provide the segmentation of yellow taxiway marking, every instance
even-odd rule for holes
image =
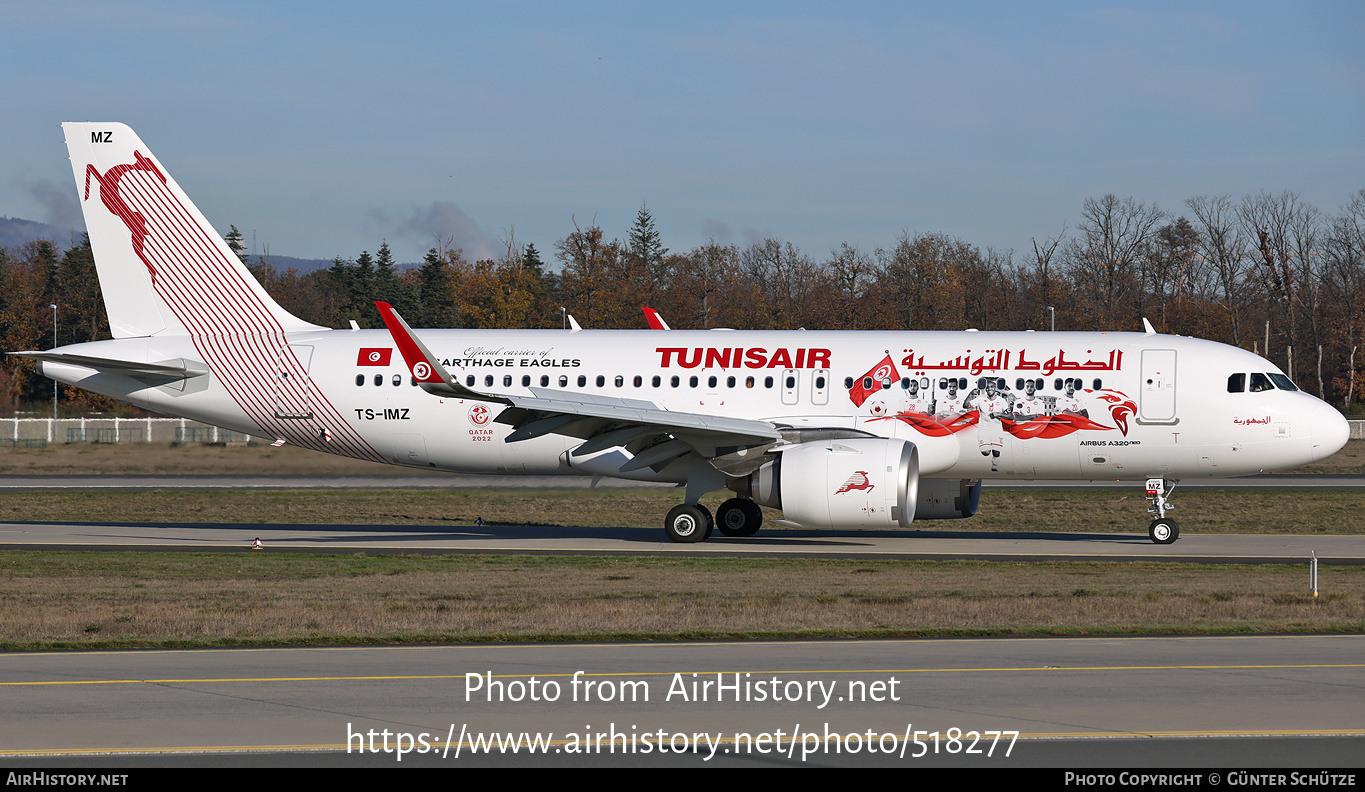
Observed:
[[[969,673],[1019,673],[1085,671],[1100,672],[1205,670],[1273,670],[1365,668],[1365,663],[1351,664],[1238,664],[1234,665],[1196,664],[1122,666],[1062,666],[860,669],[773,670],[753,671],[724,670],[720,671],[610,672],[566,672],[525,674],[491,674],[496,679],[536,678],[609,677],[637,677],[687,675],[708,676],[714,674],[783,675],[882,674]],[[465,679],[469,674],[448,674],[444,675],[369,675],[347,676],[247,677],[82,680],[51,680],[0,682],[0,687],[81,685],[223,683],[444,680]]]
[[[639,650],[662,651],[674,648],[721,646],[736,647],[839,645],[877,644],[881,645],[898,644],[920,645],[974,642],[1024,642],[1165,641],[1186,642],[1284,640],[1298,640],[1309,638],[1316,640],[1351,641],[1365,640],[1365,636],[1354,634],[1317,635],[1309,634],[1289,634],[1267,635],[1228,634],[1212,635],[975,636],[918,638],[868,638],[796,640],[780,639],[746,641],[720,640],[713,641],[605,642],[446,644],[403,644],[347,646],[308,645],[288,646],[190,647],[163,649],[99,649],[0,653],[0,662],[38,656],[140,656],[201,653],[363,652],[430,651],[509,651],[578,649]]]

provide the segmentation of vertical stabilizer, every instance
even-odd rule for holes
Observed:
[[[318,329],[283,310],[261,287],[167,172],[129,127],[116,123],[64,123],[63,127],[113,336],[117,338],[172,334],[208,335],[281,332]]]

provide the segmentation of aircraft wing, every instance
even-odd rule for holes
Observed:
[[[774,423],[666,410],[649,401],[531,387],[531,395],[481,393],[460,385],[425,347],[402,318],[386,302],[375,303],[417,384],[430,393],[499,403],[508,406],[494,420],[514,428],[506,442],[518,442],[553,433],[583,438],[586,442],[573,451],[575,457],[619,446],[629,447],[636,456],[621,472],[665,464],[692,450],[709,459],[756,447],[767,447],[782,441],[783,436]]]

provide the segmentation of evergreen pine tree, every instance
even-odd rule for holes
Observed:
[[[432,247],[424,258],[424,262],[418,272],[418,299],[419,305],[415,311],[413,320],[418,326],[432,328],[452,328],[456,326],[457,320],[452,300],[452,289],[453,277],[449,263],[445,261],[436,249]]]
[[[234,225],[230,225],[230,232],[226,235],[225,240],[229,248],[240,261],[245,262],[247,257],[247,249],[244,243],[244,236]]]
[[[642,203],[635,222],[628,236],[629,251],[637,267],[651,280],[656,284],[662,284],[668,274],[665,259],[668,250],[661,245],[661,238],[655,227],[654,220],[646,205]]]
[[[368,251],[362,251],[361,255],[356,259],[349,285],[350,315],[345,318],[355,319],[362,328],[374,328],[382,326],[373,303],[375,291],[375,276],[374,261]]]

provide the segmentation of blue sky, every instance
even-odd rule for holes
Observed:
[[[647,202],[667,247],[682,251],[712,239],[744,245],[766,235],[794,243],[819,258],[844,241],[868,250],[890,246],[901,231],[945,233],[978,245],[1019,251],[1077,221],[1083,200],[1114,192],[1178,213],[1191,195],[1292,191],[1330,214],[1365,185],[1365,3],[944,3],[546,3],[4,2],[0,63],[5,110],[0,129],[0,215],[69,224],[80,222],[59,123],[68,120],[121,121],[133,127],[220,231],[235,223],[261,251],[301,257],[353,257],[387,239],[400,260],[417,260],[441,233],[474,254],[491,254],[509,231],[549,255],[556,240],[596,218],[608,236],[624,238],[642,202]]]

